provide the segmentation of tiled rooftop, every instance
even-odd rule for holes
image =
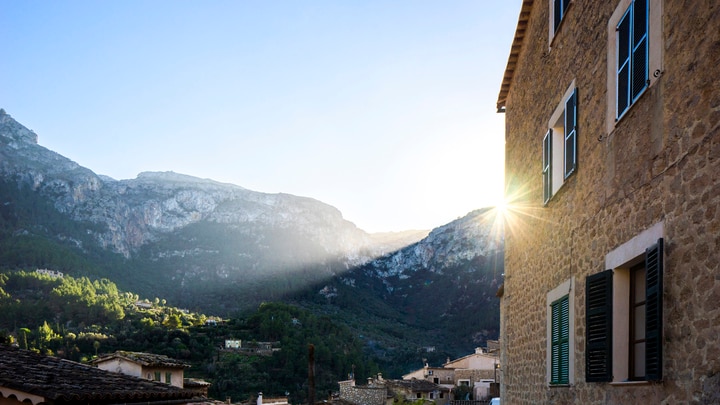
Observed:
[[[160,355],[149,353],[125,351],[117,351],[113,353],[101,356],[92,362],[95,364],[116,358],[123,358],[134,362],[146,367],[182,368],[188,367],[187,364],[164,355]]]
[[[170,385],[103,370],[76,362],[38,354],[30,351],[4,345],[0,345],[0,390],[7,388],[43,397],[57,404],[87,403],[100,404],[163,401],[193,398],[194,393]]]

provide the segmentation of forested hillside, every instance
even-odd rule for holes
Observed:
[[[17,271],[0,273],[0,341],[47,354],[85,363],[98,355],[119,350],[142,351],[166,355],[186,362],[192,366],[186,372],[186,376],[202,378],[212,383],[210,393],[214,398],[223,399],[229,396],[238,400],[246,398],[259,391],[272,395],[282,395],[287,391],[295,401],[302,401],[307,393],[307,366],[308,344],[314,344],[316,363],[316,386],[318,390],[337,390],[337,381],[345,379],[354,368],[357,375],[366,376],[379,371],[378,367],[363,351],[363,345],[347,327],[338,324],[326,316],[316,316],[307,311],[285,304],[267,303],[243,317],[226,320],[212,318],[214,322],[206,324],[207,316],[168,306],[161,298],[143,299],[132,293],[121,291],[108,279],[94,280],[84,277],[52,277],[34,272]],[[251,346],[255,342],[273,342],[279,350],[267,355],[250,354],[239,351],[223,349],[225,339],[238,339]]]

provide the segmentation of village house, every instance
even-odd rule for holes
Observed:
[[[466,386],[471,388],[473,400],[482,400],[499,395],[497,383],[497,369],[499,365],[499,352],[487,348],[476,348],[474,353],[454,360],[449,360],[441,367],[431,367],[426,363],[424,367],[402,376],[403,380],[422,379],[449,389],[451,393],[457,387]]]
[[[368,378],[367,386],[356,386],[354,379],[339,382],[340,389],[339,400],[349,403],[359,405],[392,405],[397,398],[401,398],[408,401],[426,400],[433,402],[438,405],[446,405],[450,399],[450,389],[423,379],[398,380],[390,379],[384,379],[380,373],[376,377]]]
[[[122,351],[118,351],[114,353],[101,356],[91,362],[96,366],[103,370],[129,375],[155,381],[161,382],[181,388],[183,388],[184,380],[184,369],[189,366],[184,363],[166,356],[148,353]]]
[[[501,398],[506,404],[576,403],[589,404],[720,404],[720,232],[720,3],[715,1],[621,0],[524,0],[496,106],[506,119],[506,187],[509,206],[505,210],[505,278],[501,293]]]
[[[48,276],[52,278],[64,278],[64,276],[63,272],[58,271],[49,269],[36,269],[36,273]]]
[[[208,403],[206,399],[198,397],[194,392],[166,384],[118,373],[110,372],[76,362],[38,354],[30,351],[0,344],[0,404],[5,405],[23,404],[76,405],[94,404],[98,405],[123,403],[128,404],[171,404]]]

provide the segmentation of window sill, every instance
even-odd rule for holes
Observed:
[[[609,385],[614,386],[641,386],[648,385],[652,384],[648,381],[618,381],[614,382],[610,382]]]

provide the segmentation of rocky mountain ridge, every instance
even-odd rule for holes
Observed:
[[[347,255],[347,266],[357,265],[398,246],[387,235],[383,238],[384,244],[377,244],[374,238],[343,218],[339,210],[314,199],[286,194],[269,194],[252,191],[238,186],[171,172],[141,173],[134,179],[117,181],[105,176],[100,176],[70,160],[39,145],[37,135],[23,126],[2,110],[0,114],[0,176],[14,179],[20,184],[52,197],[56,208],[76,220],[105,225],[105,230],[94,235],[101,245],[129,258],[145,245],[158,240],[164,235],[201,221],[206,221],[238,227],[260,224],[271,227],[305,229],[309,239],[324,247],[328,255]],[[420,231],[416,233],[418,240],[424,233]]]
[[[259,302],[288,299],[309,292],[311,299],[333,305],[344,297],[376,307],[385,314],[370,314],[384,319],[412,312],[424,295],[436,296],[440,291],[453,297],[422,314],[399,320],[409,326],[417,320],[462,311],[475,310],[472,287],[483,288],[481,296],[489,296],[502,276],[495,262],[502,251],[502,236],[491,219],[491,209],[479,210],[433,230],[378,234],[368,234],[343,218],[339,209],[311,198],[252,191],[238,186],[171,172],[147,172],[129,180],[116,180],[100,175],[38,144],[38,136],[0,109],[0,238],[7,242],[0,250],[0,268],[45,267],[78,274],[110,278],[122,288],[152,297],[162,297],[177,306],[220,315],[255,307]],[[30,205],[42,215],[19,209],[18,204]]]

